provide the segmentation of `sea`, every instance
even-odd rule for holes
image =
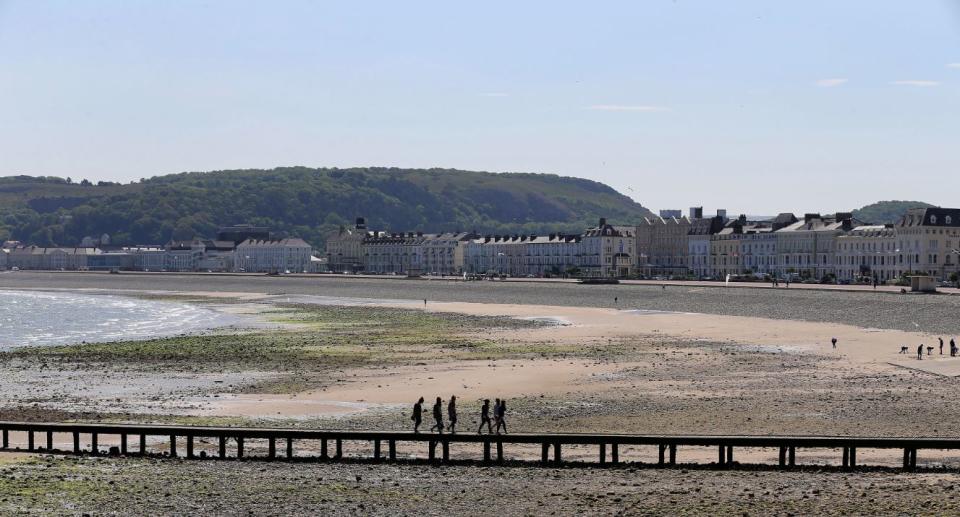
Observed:
[[[192,333],[241,324],[242,318],[191,304],[166,301],[147,300],[124,296],[63,292],[0,290],[0,350],[26,346],[43,346],[145,339]]]

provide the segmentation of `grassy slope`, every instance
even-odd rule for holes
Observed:
[[[422,170],[377,168],[351,169],[315,169],[296,167],[268,170],[240,170],[177,174],[152,178],[133,185],[85,186],[18,177],[0,179],[0,238],[12,237],[42,244],[72,245],[85,235],[110,234],[117,241],[133,243],[158,242],[201,235],[211,236],[219,225],[247,222],[268,225],[282,234],[298,235],[319,246],[328,232],[363,215],[374,228],[393,230],[445,231],[474,229],[484,232],[525,233],[555,231],[579,231],[602,217],[628,224],[649,211],[606,185],[588,180],[542,174],[500,174],[439,169]]]
[[[899,218],[910,208],[930,207],[935,206],[921,201],[920,201],[893,200],[889,201],[882,201],[868,205],[853,211],[853,215],[857,218],[865,222],[879,224],[896,223]]]

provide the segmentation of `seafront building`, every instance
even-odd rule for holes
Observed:
[[[110,247],[108,235],[84,240],[95,247],[38,247],[7,240],[0,253],[0,268],[86,270],[298,272],[334,272],[409,275],[473,275],[694,278],[774,278],[831,282],[887,282],[911,274],[926,274],[946,281],[960,272],[960,208],[918,208],[908,210],[896,224],[872,225],[844,211],[831,214],[807,213],[801,218],[785,212],[771,219],[751,220],[743,215],[730,219],[724,209],[705,217],[702,207],[693,207],[685,217],[675,209],[628,224],[611,224],[604,218],[580,234],[512,235],[480,235],[470,232],[437,233],[372,231],[362,217],[327,236],[325,254],[318,258],[303,239],[273,239],[266,228],[245,225],[222,228],[215,239],[172,240],[165,245]]]
[[[94,245],[70,248],[56,247],[25,246],[18,242],[6,241],[0,254],[0,269],[104,271],[128,270],[162,272],[187,272],[198,271],[221,272],[241,271],[262,272],[318,272],[325,268],[326,260],[314,257],[310,245],[301,239],[271,239],[267,228],[245,225],[221,228],[216,239],[173,240],[164,245],[146,245],[123,247],[111,247],[108,235],[97,239],[84,238],[85,243]]]

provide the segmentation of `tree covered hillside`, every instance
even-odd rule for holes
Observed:
[[[501,174],[440,169],[357,168],[353,169],[317,169],[295,167],[266,170],[239,170],[185,173],[156,177],[129,184],[77,184],[60,178],[19,176],[0,178],[0,240],[15,239],[38,245],[75,245],[85,236],[110,235],[115,244],[164,243],[171,239],[187,239],[197,236],[213,236],[219,226],[244,223],[269,226],[279,235],[299,236],[319,247],[325,235],[341,224],[352,224],[355,217],[366,216],[369,227],[397,231],[435,231],[474,230],[492,233],[541,233],[549,231],[581,231],[603,216],[616,223],[630,224],[650,211],[606,185],[591,180],[543,174],[509,173]]]
[[[893,200],[889,201],[882,201],[868,205],[853,211],[853,216],[862,221],[877,224],[881,224],[896,223],[907,210],[911,208],[922,208],[935,206],[924,202],[916,201],[910,201]]]

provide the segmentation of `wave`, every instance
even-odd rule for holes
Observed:
[[[184,303],[147,300],[111,295],[98,295],[56,292],[0,290],[0,350],[23,346],[43,346],[95,342],[148,339],[196,332],[221,327],[242,324],[240,317]]]

